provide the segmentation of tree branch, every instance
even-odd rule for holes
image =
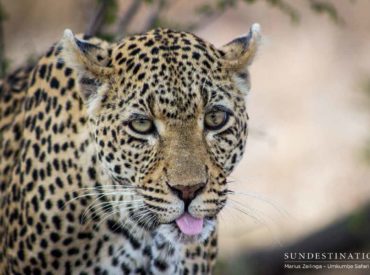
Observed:
[[[128,34],[127,33],[128,27],[132,20],[135,16],[139,10],[140,6],[141,6],[142,2],[141,0],[133,0],[131,4],[127,10],[122,16],[119,21],[117,28],[117,38],[120,39],[121,39]]]
[[[2,78],[5,74],[6,65],[5,54],[5,47],[4,38],[3,27],[2,20],[0,20],[0,78]]]
[[[2,4],[0,0],[0,78],[4,77],[6,72],[6,61],[7,63],[5,56],[5,39],[4,35],[3,22],[5,19],[5,13]]]
[[[101,0],[92,18],[91,19],[85,32],[86,35],[93,36],[97,34],[101,29],[103,25],[104,21],[104,16],[107,10],[109,5],[109,1],[107,0]]]
[[[157,5],[156,5],[154,9],[148,18],[145,25],[144,25],[142,33],[143,32],[147,31],[150,29],[151,29],[156,26],[157,23],[160,17],[161,12],[166,4],[168,2],[165,0],[159,0]]]

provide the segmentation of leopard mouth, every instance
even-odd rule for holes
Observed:
[[[206,238],[211,230],[212,232],[216,223],[216,217],[205,217],[201,219],[193,217],[192,215],[185,211],[182,215],[172,222],[168,223],[171,227],[171,232],[176,234],[177,238],[183,242],[195,241]]]
[[[202,218],[197,218],[193,216],[189,213],[188,212],[184,212],[181,216],[176,219],[175,222],[178,228],[184,235],[188,236],[192,236],[201,234],[203,230],[204,224],[204,219]]]

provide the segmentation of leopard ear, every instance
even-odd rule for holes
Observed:
[[[254,58],[256,55],[261,39],[260,25],[256,23],[252,25],[248,34],[244,36],[238,37],[222,47],[221,50],[224,53],[223,62],[224,67],[232,73],[237,84],[242,91],[247,92],[249,89],[249,81],[248,66],[252,63]]]
[[[80,95],[83,100],[88,106],[89,113],[92,113],[97,107],[103,96],[107,93],[109,80],[114,72],[113,68],[109,67],[110,59],[108,49],[99,47],[99,46],[80,39],[73,34],[71,30],[65,29],[62,41],[64,60],[66,64],[74,69],[77,73],[77,77],[79,85]]]

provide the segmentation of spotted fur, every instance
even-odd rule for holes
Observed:
[[[190,33],[161,29],[126,38],[116,43],[108,43],[95,38],[75,37],[70,31],[41,58],[36,65],[18,70],[0,82],[0,274],[211,274],[217,254],[217,215],[226,203],[228,190],[226,179],[242,156],[247,136],[247,114],[244,100],[249,86],[247,67],[255,54],[259,38],[258,26],[254,25],[248,35],[237,39],[220,49]],[[205,220],[203,232],[193,237],[182,234],[174,222],[184,211]],[[215,106],[226,108],[230,117],[226,125],[220,129],[213,131],[204,128],[204,115]],[[129,127],[130,120],[140,115],[147,116],[155,122],[155,131],[147,135],[138,134]],[[182,200],[174,188],[179,185],[190,187],[202,183],[202,188],[190,202]]]

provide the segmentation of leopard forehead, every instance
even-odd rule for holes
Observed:
[[[167,29],[156,29],[141,35],[136,35],[123,40],[113,48],[113,61],[114,67],[124,71],[126,75],[136,78],[138,80],[143,80],[146,76],[142,74],[146,69],[150,69],[154,72],[161,70],[168,71],[171,69],[178,74],[181,74],[181,69],[185,67],[190,67],[206,75],[215,65],[221,67],[220,63],[215,62],[223,56],[222,51],[218,50],[211,44],[205,41],[193,34],[185,32],[178,32]],[[168,66],[163,66],[165,64]]]
[[[152,107],[152,111],[159,117],[186,119],[198,114],[211,98],[215,99],[217,91],[218,102],[225,97],[230,97],[230,93],[233,89],[228,72],[224,70],[220,61],[224,53],[217,49],[211,44],[190,33],[184,32],[178,32],[166,29],[156,29],[145,34],[133,36],[118,43],[112,50],[111,62],[115,72],[115,89],[127,106],[127,101],[133,99],[138,100],[142,103],[134,106],[144,110]],[[239,92],[235,91],[234,96],[238,96]]]

